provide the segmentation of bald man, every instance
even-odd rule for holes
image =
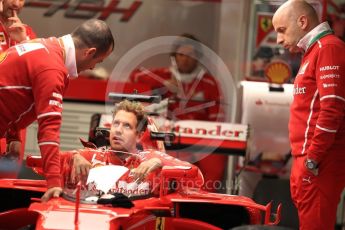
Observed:
[[[302,52],[304,55],[294,83],[294,99],[291,106],[289,128],[291,147],[294,158],[290,180],[292,197],[298,210],[300,225],[300,229],[312,230],[317,229],[323,230],[334,229],[336,217],[336,211],[341,193],[345,186],[345,119],[344,115],[345,109],[345,44],[334,35],[327,22],[320,23],[317,14],[312,6],[305,1],[291,0],[284,3],[274,14],[272,23],[277,33],[277,43],[282,45],[291,52]]]

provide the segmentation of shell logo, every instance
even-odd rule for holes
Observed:
[[[0,64],[5,60],[7,56],[7,52],[4,52],[0,53]]]
[[[286,62],[282,61],[276,61],[268,64],[265,69],[265,77],[269,79],[267,80],[271,83],[281,84],[285,83],[290,79],[291,75],[291,71],[290,67]]]

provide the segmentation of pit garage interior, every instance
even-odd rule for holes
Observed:
[[[285,1],[281,0],[107,0],[100,1],[95,0],[26,0],[24,7],[18,16],[26,24],[30,25],[39,37],[60,36],[69,33],[78,25],[87,19],[98,18],[107,22],[115,38],[115,48],[110,57],[93,69],[81,73],[77,79],[72,79],[64,96],[60,143],[61,152],[83,148],[79,139],[90,140],[90,130],[101,123],[102,115],[111,113],[113,104],[108,97],[109,93],[119,93],[154,94],[156,89],[148,85],[131,82],[131,73],[139,68],[147,70],[171,65],[171,49],[173,38],[185,33],[194,35],[202,44],[204,55],[202,64],[217,80],[222,94],[223,116],[215,125],[209,124],[205,132],[217,134],[226,144],[211,148],[211,154],[227,154],[228,160],[223,178],[217,192],[248,196],[258,203],[263,205],[273,200],[273,210],[282,203],[282,216],[278,229],[298,229],[297,211],[290,197],[289,175],[291,164],[290,146],[288,136],[289,108],[292,102],[294,78],[299,68],[300,56],[290,54],[276,43],[276,35],[271,22],[274,11]],[[321,20],[329,21],[335,33],[345,41],[345,0],[309,0],[318,13]],[[37,139],[38,124],[33,122],[22,134],[24,155],[20,169],[9,176],[13,178],[43,179],[26,166],[27,155],[40,155]],[[345,229],[344,194],[339,204],[335,229]],[[241,124],[246,130],[245,145],[234,147],[233,142],[237,141],[234,128]],[[196,130],[194,134],[201,139],[205,137],[197,123],[188,124],[188,128]],[[150,108],[154,113],[165,116],[164,103]],[[187,215],[193,216],[199,210],[197,205],[190,207]],[[182,132],[187,130],[184,121],[175,120]],[[243,226],[235,229],[255,229]],[[2,139],[2,150],[6,142]]]

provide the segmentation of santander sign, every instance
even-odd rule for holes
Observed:
[[[231,140],[234,141],[247,141],[248,125],[237,124],[216,122],[201,121],[189,120],[183,120],[177,121],[174,125],[174,132],[176,136],[197,138],[206,139]]]

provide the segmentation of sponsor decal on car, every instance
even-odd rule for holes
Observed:
[[[184,120],[183,121],[179,121],[175,123],[174,128],[175,133],[177,136],[188,137],[202,138],[215,139],[228,140],[245,141],[247,134],[247,126],[245,125],[234,124],[209,122],[202,121],[202,122],[198,121]]]

